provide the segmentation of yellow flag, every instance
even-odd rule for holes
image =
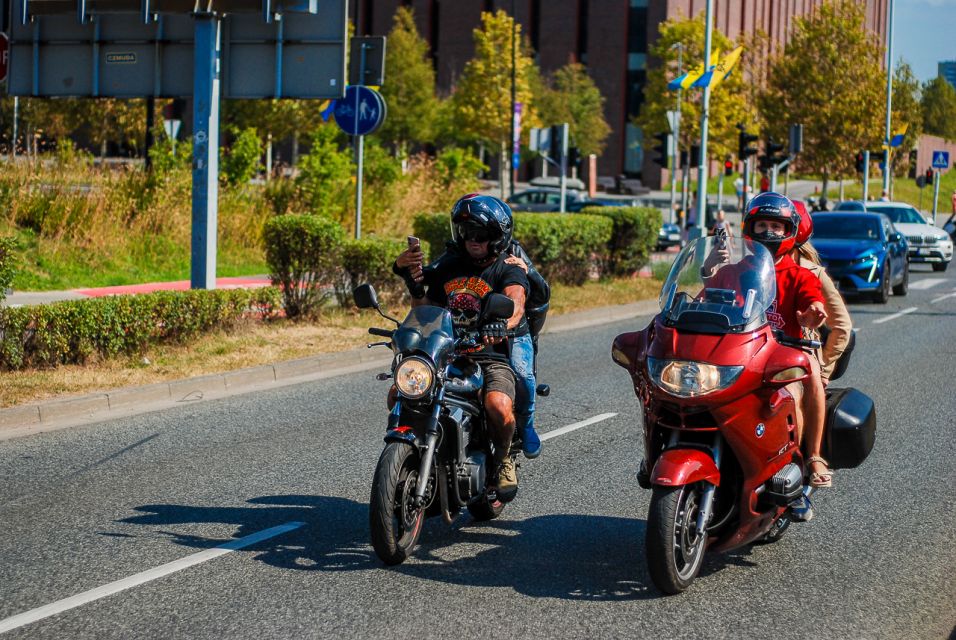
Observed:
[[[688,73],[680,84],[682,89],[687,89],[702,76],[703,76],[706,71],[703,64],[701,64]],[[720,50],[716,48],[712,53],[709,66],[712,66],[716,64],[719,58]]]
[[[710,85],[712,89],[719,85],[730,73],[738,61],[743,51],[743,46],[739,46],[726,55],[715,67],[713,73],[713,78]]]

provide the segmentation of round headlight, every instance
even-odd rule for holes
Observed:
[[[396,386],[401,394],[411,399],[417,399],[426,395],[431,389],[434,379],[434,371],[430,364],[421,359],[412,357],[405,359],[399,364],[394,373],[394,379]]]

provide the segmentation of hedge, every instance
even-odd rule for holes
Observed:
[[[14,253],[15,245],[13,238],[5,237],[0,237],[0,302],[6,297],[6,292],[13,280],[16,272],[16,262]]]
[[[112,296],[13,308],[0,308],[0,369],[9,370],[31,367],[53,367],[63,364],[82,364],[94,356],[108,358],[123,354],[137,354],[154,344],[187,341],[202,332],[217,328],[232,328],[249,312],[269,318],[278,312],[281,292],[273,287],[256,289],[164,291],[140,295]]]
[[[335,284],[335,294],[340,307],[349,308],[353,306],[352,293],[353,289],[362,283],[370,283],[374,286],[383,305],[394,304],[401,300],[406,291],[404,282],[392,272],[392,265],[398,255],[407,248],[407,241],[372,237],[347,241],[342,248],[342,268]],[[422,248],[428,256],[428,244],[423,240]]]
[[[613,221],[613,231],[607,246],[608,258],[607,271],[609,275],[620,276],[629,276],[649,262],[650,254],[656,244],[662,220],[660,211],[656,208],[642,207],[587,207],[580,212],[584,214],[605,216]]]

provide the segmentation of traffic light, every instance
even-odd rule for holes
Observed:
[[[928,186],[933,186],[935,173],[934,173],[933,169],[927,169],[925,173],[926,180],[925,184]]]
[[[690,163],[695,164],[699,162],[700,156],[700,145],[692,145],[690,151]]]
[[[864,157],[864,153],[861,151],[856,154],[855,159],[855,168],[858,173],[863,173],[865,168]]]
[[[669,163],[668,161],[671,154],[672,142],[672,134],[665,132],[654,134],[654,138],[660,143],[653,147],[652,151],[658,155],[653,158],[653,162],[666,169]]]
[[[746,161],[747,158],[758,153],[758,148],[748,146],[759,138],[757,135],[747,133],[745,129],[740,125],[737,126],[741,131],[738,140],[739,144],[738,151],[738,156],[741,161]]]
[[[734,171],[734,164],[732,160],[728,159],[724,163],[724,175],[729,176],[733,175]]]
[[[577,147],[570,147],[568,150],[568,166],[577,166],[581,159],[580,152]]]
[[[772,139],[768,139],[765,148],[765,153],[769,156],[771,164],[781,164],[786,158],[786,154],[783,154],[784,145],[779,143],[775,143]]]
[[[174,99],[163,107],[163,116],[164,120],[177,120],[182,121],[186,106],[186,102],[185,99],[179,98]]]

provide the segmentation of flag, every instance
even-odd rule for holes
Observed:
[[[739,46],[726,55],[715,67],[713,73],[713,79],[711,82],[711,89],[715,88],[724,80],[728,77],[741,56],[743,50],[743,46]]]
[[[901,129],[894,133],[889,145],[891,147],[898,147],[902,145],[908,126],[906,123],[901,128]]]
[[[320,104],[319,107],[320,113],[323,121],[327,121],[332,114],[335,108],[336,100],[327,100]]]
[[[668,83],[668,90],[689,89],[705,72],[703,65],[698,65],[697,67],[673,80]],[[711,56],[710,63],[711,67],[716,64],[719,57],[719,50],[715,50]]]

